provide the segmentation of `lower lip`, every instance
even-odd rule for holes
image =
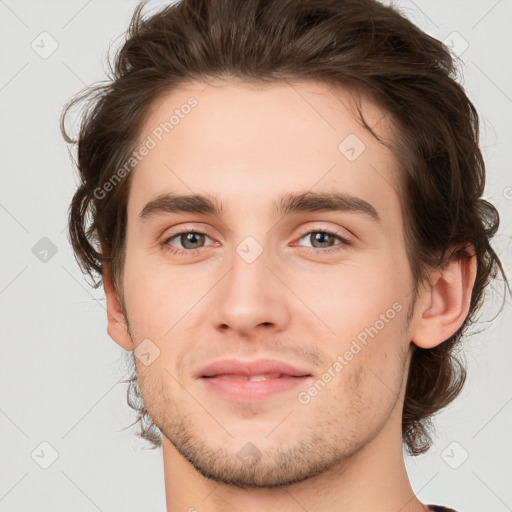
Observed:
[[[204,377],[200,379],[204,382],[208,389],[230,399],[246,401],[256,401],[265,399],[283,392],[290,391],[302,385],[304,385],[312,378],[311,376],[297,377],[288,376],[279,378],[269,379],[261,381],[237,380],[220,377]]]

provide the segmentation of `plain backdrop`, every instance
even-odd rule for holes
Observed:
[[[94,291],[84,279],[74,259],[66,234],[67,209],[76,186],[73,165],[59,130],[59,117],[64,103],[81,88],[105,77],[107,49],[112,42],[117,48],[137,2],[88,0],[46,1],[0,0],[0,150],[1,158],[0,217],[1,228],[0,273],[1,350],[0,355],[0,512],[24,512],[165,511],[162,454],[137,438],[133,427],[123,430],[136,418],[126,403],[126,385],[118,382],[125,376],[124,353],[106,333],[106,313],[102,288]],[[414,490],[422,502],[450,505],[463,512],[512,511],[512,458],[511,313],[510,298],[496,318],[501,302],[502,284],[498,282],[490,293],[476,334],[466,341],[464,352],[470,376],[461,397],[435,417],[436,443],[426,455],[405,459]],[[395,3],[407,17],[431,35],[448,43],[463,61],[461,81],[480,114],[482,126],[481,144],[487,164],[488,178],[485,197],[494,203],[501,213],[500,231],[494,242],[508,275],[512,277],[512,143],[512,75],[509,52],[512,45],[512,2],[508,0],[403,0]],[[164,2],[149,2],[147,12],[160,8]]]

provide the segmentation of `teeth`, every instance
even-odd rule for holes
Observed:
[[[255,375],[250,377],[238,375],[222,375],[222,377],[227,379],[241,381],[248,381],[246,380],[255,381],[263,381],[269,379],[277,378],[281,377],[281,374],[270,374],[266,375]]]

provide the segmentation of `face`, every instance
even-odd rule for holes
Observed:
[[[395,159],[390,152],[354,119],[349,92],[312,82],[258,86],[229,82],[210,84],[194,83],[168,94],[154,105],[139,138],[149,149],[132,172],[123,280],[124,302],[132,342],[146,360],[136,359],[142,396],[147,410],[169,444],[207,478],[239,486],[268,487],[297,482],[339,466],[366,447],[376,437],[401,432],[401,406],[411,347],[407,322],[413,284],[405,250]],[[268,358],[289,364],[305,376],[272,378],[248,382],[236,380],[243,372],[217,370],[217,377],[205,377],[207,364],[234,359],[244,363]],[[385,114],[367,100],[362,106],[365,118],[378,134],[391,136]],[[203,196],[203,201],[170,201],[166,194]]]

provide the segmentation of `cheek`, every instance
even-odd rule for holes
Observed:
[[[329,328],[330,333],[324,336],[326,342],[323,347],[329,355],[330,364],[340,360],[343,368],[338,374],[336,389],[344,390],[351,389],[357,399],[359,391],[364,389],[365,399],[364,404],[373,404],[379,408],[378,400],[374,400],[375,394],[383,399],[396,386],[400,387],[401,383],[396,376],[401,374],[406,348],[410,345],[406,331],[407,297],[407,280],[396,279],[392,272],[382,266],[369,264],[365,269],[354,264],[349,268],[333,268],[330,273],[325,271],[295,282],[297,292],[322,321],[323,325]],[[314,283],[326,283],[321,288]],[[301,289],[298,282],[302,282]]]
[[[402,384],[400,363],[398,359],[390,356],[386,357],[369,348],[362,352],[347,364],[344,368],[309,404],[311,413],[328,410],[334,423],[341,422],[340,431],[346,436],[356,438],[361,436],[361,432],[377,432],[387,420],[396,404]]]
[[[133,252],[125,263],[125,278],[124,283],[126,307],[132,324],[137,326],[137,331],[145,336],[150,337],[150,333],[158,337],[162,337],[183,317],[194,311],[194,307],[212,285],[207,284],[218,274],[210,272],[206,267],[179,265],[172,265],[163,258],[146,258]]]
[[[377,323],[377,329],[382,331],[383,321],[387,329],[389,323],[397,324],[403,321],[400,311],[405,310],[404,300],[408,291],[408,280],[393,271],[390,261],[386,261],[386,255],[375,255],[360,261],[347,261],[337,265],[302,268],[296,267],[285,275],[285,280],[302,302],[297,303],[297,308],[304,309],[304,304],[319,318],[331,335],[346,340],[356,336],[366,328],[370,328]]]

